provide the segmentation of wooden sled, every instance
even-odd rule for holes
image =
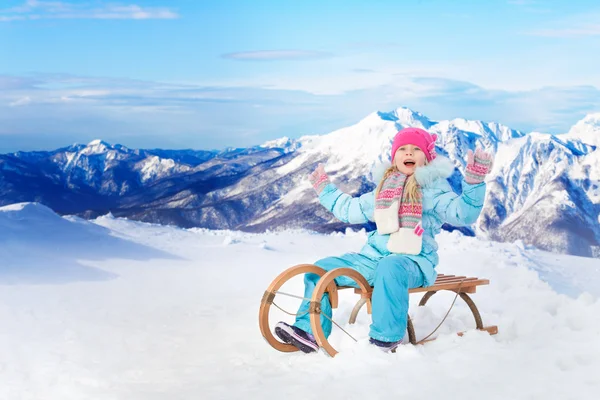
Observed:
[[[350,268],[338,268],[327,272],[318,266],[310,264],[301,264],[287,269],[275,278],[265,292],[261,301],[259,313],[259,324],[262,335],[273,348],[283,352],[293,352],[298,350],[294,345],[283,343],[275,338],[269,327],[269,310],[280,287],[291,278],[300,274],[311,273],[317,274],[321,277],[314,291],[309,304],[310,321],[313,334],[319,346],[327,352],[332,357],[338,353],[330,344],[325,337],[320,321],[321,307],[321,300],[325,292],[328,292],[332,309],[338,308],[338,290],[351,288],[361,296],[350,315],[349,324],[354,323],[361,308],[367,303],[367,312],[371,315],[371,295],[373,289],[359,272]],[[427,292],[420,301],[419,306],[424,306],[431,297],[439,291],[444,290],[455,292],[466,302],[474,317],[477,330],[486,331],[490,334],[497,334],[498,330],[497,326],[484,326],[479,311],[469,294],[475,293],[477,286],[488,285],[490,280],[473,277],[459,276],[439,274],[433,286],[410,289],[408,293]],[[407,330],[410,343],[414,345],[434,340],[430,339],[417,342],[413,325],[409,315]],[[353,279],[359,287],[337,286],[334,279],[341,276],[346,276]],[[459,337],[465,332],[458,332]]]

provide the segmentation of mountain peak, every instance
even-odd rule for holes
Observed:
[[[588,144],[595,145],[600,145],[600,112],[598,113],[589,113],[582,119],[572,126],[568,133],[565,136],[570,139],[576,139]]]
[[[382,120],[395,122],[396,124],[401,125],[407,127],[417,127],[425,129],[429,129],[433,125],[435,125],[435,123],[419,112],[414,111],[409,108],[405,107],[401,107],[389,112],[377,112],[377,114]]]
[[[108,147],[108,148],[112,147],[109,143],[100,139],[96,139],[89,142],[86,147],[94,147],[101,146]]]
[[[592,125],[598,127],[600,127],[600,112],[596,112],[598,113],[590,113],[585,116],[580,122],[588,125]]]
[[[260,147],[267,148],[279,148],[283,149],[287,152],[295,150],[299,147],[299,143],[295,139],[291,139],[286,136],[277,139],[271,140],[263,143]]]
[[[104,153],[110,150],[116,149],[110,144],[100,139],[95,139],[88,143],[82,151],[82,154],[91,155]]]

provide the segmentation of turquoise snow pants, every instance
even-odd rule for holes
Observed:
[[[408,289],[422,286],[424,281],[423,275],[417,263],[410,259],[401,255],[390,255],[376,260],[358,253],[348,253],[338,257],[328,257],[313,263],[327,271],[338,268],[347,267],[359,271],[374,288],[372,295],[372,323],[370,327],[370,337],[385,342],[395,342],[400,340],[404,337],[407,327],[407,320],[409,304],[409,296]],[[312,334],[310,323],[310,316],[307,312],[310,303],[304,299],[299,308],[298,313],[294,326]],[[305,275],[304,280],[305,288],[304,297],[310,299],[320,277],[313,273]],[[321,310],[331,318],[332,312],[328,294],[322,297]],[[334,279],[339,286],[346,286],[359,287],[353,280],[345,276]],[[332,323],[321,314],[321,323],[326,338],[331,334]]]

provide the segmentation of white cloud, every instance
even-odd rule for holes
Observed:
[[[596,8],[587,11],[571,14],[567,13],[551,20],[547,20],[543,25],[530,26],[529,29],[523,32],[527,35],[545,37],[568,38],[576,38],[600,36],[600,9]]]
[[[236,60],[251,61],[261,61],[284,60],[313,59],[319,59],[332,57],[332,54],[326,52],[298,50],[265,50],[263,51],[251,51],[230,53],[222,55],[223,58]]]
[[[26,97],[22,97],[10,103],[9,104],[10,107],[13,107],[26,105],[31,103],[31,98],[28,96],[24,96]]]
[[[388,111],[404,105],[437,120],[460,117],[499,122],[523,131],[533,130],[554,133],[563,133],[588,112],[600,111],[600,90],[593,86],[549,87],[535,90],[494,90],[469,82],[442,78],[433,74],[404,73],[399,79],[370,87],[365,80],[362,88],[336,93],[312,93],[298,88],[291,90],[242,85],[225,87],[216,85],[210,86],[73,76],[64,74],[49,74],[30,77],[0,76],[4,88],[0,93],[0,141],[12,146],[15,136],[34,138],[42,134],[57,137],[53,146],[100,137],[110,141],[131,143],[152,140],[155,146],[174,147],[219,148],[230,146],[250,146],[283,136],[296,137],[305,134],[325,133],[355,123],[373,111]],[[353,74],[356,79],[378,74]]]
[[[16,15],[10,16],[4,16],[0,15],[0,22],[5,22],[19,20],[23,20],[28,19],[24,16],[20,16]]]
[[[165,7],[143,7],[136,5],[108,4],[99,6],[95,6],[87,2],[82,2],[74,3],[31,0],[27,0],[23,5],[0,10],[0,22],[23,20],[52,19],[173,19],[179,17],[177,13]]]

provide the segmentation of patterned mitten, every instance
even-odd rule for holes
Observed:
[[[470,184],[477,184],[483,182],[486,176],[490,171],[492,167],[492,155],[478,148],[474,153],[470,150],[468,151],[467,158],[467,165],[465,175],[465,181]]]
[[[317,168],[314,172],[310,174],[309,179],[311,184],[317,193],[319,195],[326,185],[330,183],[328,176],[326,173],[322,164],[319,164]]]

